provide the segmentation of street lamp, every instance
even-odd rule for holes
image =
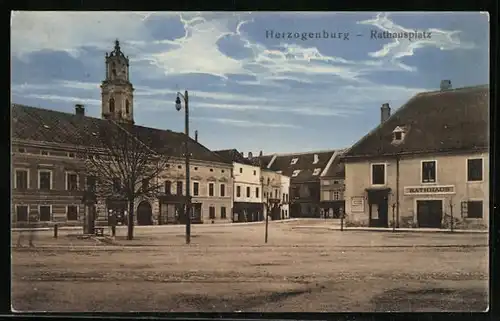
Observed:
[[[266,191],[266,193],[264,193],[264,177],[261,177],[260,180],[262,188],[263,202],[265,206],[266,211],[265,216],[265,243],[269,242],[268,241],[268,220],[270,207],[269,200],[269,196]],[[268,187],[269,185],[269,179],[267,185]],[[265,194],[265,198],[264,200],[264,196]]]
[[[189,107],[188,93],[187,89],[184,94],[184,95],[178,91],[177,96],[175,103],[175,107],[178,112],[182,109],[181,97],[184,101],[185,119],[185,164],[186,186],[186,197],[185,201],[186,215],[186,244],[190,244],[191,234],[191,210],[190,187],[190,165],[189,142]]]

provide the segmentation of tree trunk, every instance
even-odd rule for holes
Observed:
[[[133,200],[129,200],[128,222],[128,233],[127,238],[128,240],[132,240],[133,239],[134,221],[134,202]]]

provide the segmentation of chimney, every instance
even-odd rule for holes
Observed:
[[[195,130],[195,141],[198,142],[198,130]]]
[[[262,157],[263,156],[263,152],[262,149],[259,153],[259,157]]]
[[[253,157],[253,156],[252,152],[248,152],[248,158],[250,161]]]
[[[78,115],[85,116],[85,110],[84,105],[80,104],[75,104],[75,114]]]
[[[452,89],[452,87],[451,80],[442,80],[440,84],[440,90],[443,91]]]
[[[391,113],[391,109],[388,103],[384,103],[381,108],[381,123],[383,123],[390,117]]]

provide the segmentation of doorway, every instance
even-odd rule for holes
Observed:
[[[369,227],[389,227],[388,220],[388,197],[384,197],[374,203],[369,204]]]
[[[417,200],[417,219],[418,227],[425,228],[441,228],[442,214],[443,216],[442,206],[443,200]]]
[[[138,205],[137,212],[137,221],[138,225],[153,225],[152,210],[152,208],[148,201],[143,201]]]

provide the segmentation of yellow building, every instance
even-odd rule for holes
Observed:
[[[438,91],[417,94],[391,116],[388,104],[383,105],[381,111],[381,124],[355,144],[343,157],[345,165],[345,181],[346,221],[352,225],[362,225],[374,227],[390,227],[395,221],[397,227],[449,228],[452,221],[455,228],[487,228],[489,218],[489,86],[478,86],[458,89],[444,88]]]

